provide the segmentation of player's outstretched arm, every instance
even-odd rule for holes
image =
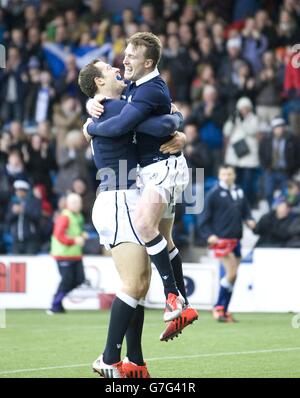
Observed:
[[[92,136],[116,137],[126,134],[132,130],[141,122],[146,119],[148,115],[143,113],[135,107],[130,104],[126,104],[122,110],[119,115],[110,118],[104,121],[94,122],[89,124],[87,128],[87,132]]]
[[[137,132],[151,135],[157,137],[163,137],[168,136],[174,133],[179,127],[183,121],[183,115],[179,112],[177,112],[171,115],[154,116],[150,117],[146,120],[138,125],[135,129]]]

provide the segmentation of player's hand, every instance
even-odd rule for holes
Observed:
[[[85,239],[81,236],[78,236],[74,238],[75,244],[80,246],[83,247],[85,243]]]
[[[175,113],[176,112],[180,112],[177,106],[173,103],[171,103],[171,114]]]
[[[84,233],[83,231],[81,235],[86,241],[89,237],[89,234],[88,233],[84,231]]]
[[[178,152],[182,151],[186,143],[186,138],[185,134],[180,132],[176,132],[171,140],[170,140],[164,144],[160,147],[160,151],[164,154],[174,154]]]
[[[91,137],[88,132],[87,129],[90,123],[91,124],[93,122],[92,118],[88,118],[83,126],[83,133],[85,137],[88,141],[92,138]]]
[[[207,239],[208,244],[213,245],[217,243],[219,239],[218,236],[214,235],[210,235],[212,236],[209,236],[208,241]]]
[[[256,226],[256,222],[253,220],[248,220],[247,219],[246,224],[249,228],[253,230],[253,228],[254,230]]]
[[[12,212],[15,214],[21,214],[23,210],[23,209],[22,205],[18,204],[14,204],[12,207]]]
[[[102,101],[106,98],[99,94],[97,94],[93,99],[89,99],[86,105],[86,108],[89,115],[93,117],[100,117],[104,112],[104,107],[102,103],[100,102]]]

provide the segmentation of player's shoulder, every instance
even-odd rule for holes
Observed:
[[[166,82],[160,77],[162,76],[157,76],[153,78],[152,79],[145,83],[146,85],[147,83],[148,87],[158,87],[162,89],[168,89]]]
[[[126,105],[126,101],[118,99],[106,99],[104,103],[105,111],[105,112],[102,116],[102,120],[104,116],[106,118],[107,118],[115,115],[121,112],[121,111],[124,107]]]
[[[167,86],[165,82],[158,76],[144,83],[139,86],[137,92],[139,97],[140,96],[146,98],[150,97],[160,101],[165,101],[167,98],[169,101],[169,91]]]
[[[217,183],[209,190],[208,195],[210,196],[214,196],[219,193],[222,189],[218,183]]]

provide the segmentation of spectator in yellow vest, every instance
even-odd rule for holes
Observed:
[[[47,312],[48,314],[61,313],[66,312],[61,302],[67,294],[75,288],[84,282],[85,278],[82,260],[82,251],[87,235],[83,231],[84,219],[81,213],[82,207],[82,199],[78,194],[70,193],[66,199],[66,207],[56,219],[53,233],[51,241],[51,253],[57,262],[61,280],[53,300],[51,308]]]

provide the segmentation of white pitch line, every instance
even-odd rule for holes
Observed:
[[[251,351],[229,352],[218,353],[198,354],[186,356],[182,356],[162,357],[152,358],[146,360],[148,361],[158,361],[166,359],[167,360],[186,359],[208,357],[232,356],[247,355],[265,353],[286,352],[292,351],[296,351],[300,350],[300,347],[289,347],[291,348],[273,349],[257,350]]]
[[[247,355],[269,353],[299,351],[300,347],[291,347],[289,348],[268,349],[262,350],[245,351],[233,352],[209,353],[205,354],[200,354],[185,356],[176,356],[162,357],[150,358],[146,359],[147,362],[156,361],[165,361],[177,359],[185,359],[200,358],[211,357],[232,356]],[[7,371],[1,371],[0,375],[16,374],[19,373],[42,371],[48,370],[69,368],[84,367],[91,366],[90,362],[89,364],[82,364],[66,365],[46,367],[26,369],[22,369]]]

